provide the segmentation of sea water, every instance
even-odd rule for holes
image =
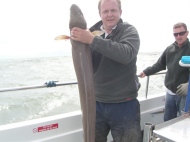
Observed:
[[[60,86],[48,88],[26,90],[18,91],[0,92],[0,125],[22,121],[65,113],[73,111],[80,110],[80,105],[78,89],[77,85],[69,85],[65,86]],[[76,82],[76,77],[73,64],[72,57],[70,56],[63,56],[59,57],[46,57],[26,58],[4,59],[0,59],[0,89],[9,88],[31,86],[42,85],[49,81],[58,81],[58,83],[71,82]],[[156,53],[139,53],[137,61],[137,75],[144,69],[149,66],[156,62],[161,54],[160,52]],[[164,91],[164,75],[158,75],[150,77],[149,83],[150,82],[149,88],[148,95],[153,95]],[[141,85],[139,92],[139,97],[145,97],[146,79],[148,78],[139,78]]]

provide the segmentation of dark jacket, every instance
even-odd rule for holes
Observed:
[[[162,70],[168,69],[165,77],[165,86],[174,93],[176,93],[177,87],[179,85],[182,83],[187,83],[189,78],[189,68],[180,66],[179,64],[179,60],[180,62],[182,56],[190,56],[190,44],[188,39],[183,45],[181,48],[178,47],[176,42],[175,42],[171,45],[168,47],[167,47],[158,60],[154,65],[145,69],[144,72],[147,76],[150,75],[151,75]]]
[[[123,22],[121,18],[115,30],[104,39],[100,36],[94,38],[93,43],[89,46],[92,50],[93,56],[93,62],[94,76],[95,86],[96,100],[100,102],[110,103],[114,103],[123,102],[133,99],[137,97],[138,83],[138,79],[136,75],[136,64],[138,49],[139,51],[140,42],[138,33],[134,26]],[[102,20],[97,23],[89,30],[92,31],[99,30],[102,25]]]

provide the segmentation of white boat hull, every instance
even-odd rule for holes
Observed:
[[[74,112],[63,114],[48,117],[37,119],[21,122],[11,124],[3,125],[0,126],[0,138],[2,142],[83,142],[82,116],[80,111],[75,111],[77,112]],[[155,125],[159,124],[159,123],[163,122],[163,113],[154,113],[160,111],[164,109],[165,99],[165,94],[159,94],[151,98],[145,99],[139,99],[141,106],[141,126],[142,130],[145,122],[149,122]],[[108,137],[108,142],[112,140],[110,133]]]

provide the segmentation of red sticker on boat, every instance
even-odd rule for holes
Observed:
[[[37,128],[38,132],[49,131],[47,130],[57,129],[58,127],[58,123],[54,123],[56,124],[45,125],[47,126],[42,126]]]

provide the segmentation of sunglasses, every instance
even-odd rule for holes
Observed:
[[[188,31],[182,31],[184,32],[174,33],[173,34],[176,38],[178,35],[182,36]]]

